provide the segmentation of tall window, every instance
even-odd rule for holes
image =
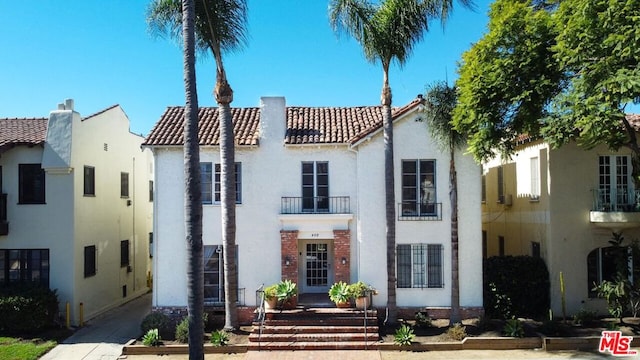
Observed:
[[[503,204],[505,199],[504,194],[504,171],[503,166],[499,166],[497,169],[497,181],[498,203]]]
[[[635,200],[632,194],[631,179],[630,159],[629,156],[599,156],[599,185],[598,198],[600,205],[605,210],[619,211],[630,210]]]
[[[241,163],[237,162],[235,164],[235,200],[236,204],[241,204]],[[221,202],[221,180],[220,182],[221,176],[221,164],[215,164],[215,185],[214,200],[217,204]]]
[[[440,288],[444,287],[443,274],[443,246],[439,244],[399,244],[397,247],[397,269],[398,277],[397,284],[398,288]]]
[[[204,245],[204,301],[208,303],[217,303],[224,302],[224,283],[223,260],[223,249],[222,245]],[[236,247],[236,267],[238,264],[238,257],[237,244]]]
[[[84,195],[87,196],[95,196],[95,168],[90,166],[84,166]]]
[[[97,270],[96,261],[97,254],[95,245],[89,246],[84,246],[84,277],[90,277],[95,275]]]
[[[0,284],[18,283],[19,282],[36,283],[49,288],[50,259],[49,261],[49,249],[0,249]]]
[[[328,162],[302,162],[302,207],[304,212],[329,212],[329,187]]]
[[[129,174],[125,172],[121,172],[120,181],[121,193],[121,197],[125,198],[129,197]]]
[[[436,215],[436,188],[435,165],[435,160],[402,160],[402,212],[401,216],[409,216]]]
[[[485,203],[486,201],[486,176],[484,173],[481,177],[481,199],[482,203]]]
[[[40,164],[19,164],[19,204],[45,204],[45,173]]]
[[[120,263],[121,267],[125,267],[129,265],[130,263],[130,255],[129,240],[122,240],[120,246],[121,252],[121,256]]]
[[[530,165],[531,179],[530,177],[531,182],[530,197],[531,200],[539,200],[540,196],[540,178],[539,157],[532,157],[530,160]]]
[[[208,162],[200,163],[201,178],[201,182],[202,204],[212,204],[213,200],[212,193],[212,163]]]
[[[153,202],[154,198],[154,183],[151,179],[149,182],[149,201],[152,202]]]
[[[622,259],[628,259],[628,263],[633,265],[633,272],[629,275],[629,279],[633,284],[633,273],[637,273],[640,263],[634,260],[628,247],[619,247],[609,246],[611,247],[597,248],[591,251],[587,257],[588,285],[588,293],[590,298],[597,297],[597,293],[593,289],[593,284],[600,284],[603,280],[614,281],[619,270],[616,265]]]

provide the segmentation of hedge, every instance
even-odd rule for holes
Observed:
[[[41,286],[20,284],[4,287],[0,287],[0,329],[3,333],[12,334],[33,333],[55,326],[55,318],[58,311],[58,300],[56,291]]]

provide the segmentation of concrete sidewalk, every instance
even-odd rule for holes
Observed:
[[[151,310],[151,294],[149,293],[105,313],[91,320],[82,328],[42,357],[39,360],[113,360],[118,359],[122,352],[123,347],[129,340],[141,336],[140,324],[142,320]]]

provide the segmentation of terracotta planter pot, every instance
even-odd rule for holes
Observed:
[[[371,300],[367,297],[362,296],[364,297],[359,297],[355,299],[357,309],[364,310],[365,308],[365,301],[366,303],[366,309],[371,308]]]
[[[336,303],[336,306],[339,308],[349,308],[351,307],[351,303],[347,301],[348,302],[344,302]]]
[[[270,299],[265,299],[265,309],[276,309],[278,300],[275,297]]]
[[[297,306],[297,296],[295,296],[291,298],[282,303],[282,308],[286,310],[288,310],[295,309]]]

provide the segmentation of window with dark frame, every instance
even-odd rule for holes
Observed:
[[[152,258],[153,256],[153,243],[154,239],[153,232],[149,232],[149,237],[148,235],[149,243],[149,257]]]
[[[129,196],[129,174],[126,172],[121,172],[120,180],[121,190],[121,197],[126,198],[130,197]]]
[[[302,211],[311,213],[318,212],[329,212],[329,163],[325,161],[317,161],[313,162],[302,162],[301,166],[302,186]]]
[[[202,247],[204,251],[203,257],[204,263],[204,299],[205,303],[224,303],[224,282],[223,259],[223,249],[222,245],[206,245]],[[236,267],[238,264],[238,245],[236,245],[235,257]]]
[[[241,163],[236,161],[235,166],[235,200],[236,204],[240,204],[242,202],[241,189],[242,189],[241,182]],[[221,199],[221,184],[220,180],[221,170],[221,166],[218,162],[215,166],[215,173],[214,196],[214,203],[220,203]]]
[[[50,268],[49,249],[0,249],[0,284],[21,283],[19,282],[30,283],[35,283],[49,288]]]
[[[499,166],[497,169],[497,189],[498,197],[497,202],[501,204],[504,204],[505,199],[504,192],[504,170],[503,166]]]
[[[640,269],[640,262],[633,257],[633,251],[628,247],[608,246],[610,247],[597,248],[591,251],[587,257],[587,271],[588,297],[593,298],[597,297],[597,292],[593,290],[595,284],[599,284],[606,280],[609,281],[615,281],[618,274],[618,269],[616,265],[620,258],[627,258],[630,265],[633,264],[633,269],[632,273],[629,277],[629,281],[633,281],[633,274],[637,274]]]
[[[440,244],[398,244],[396,249],[397,253],[397,288],[444,288],[443,269],[443,246]]]
[[[154,183],[151,179],[149,182],[149,202],[153,202],[154,200]]]
[[[432,216],[436,215],[436,189],[435,160],[402,160],[402,212],[399,216]]]
[[[91,166],[84,166],[84,195],[87,196],[95,196],[95,168]]]
[[[202,203],[205,204],[213,204],[212,179],[213,179],[212,172],[212,162],[200,162],[201,181],[201,185]]]
[[[121,253],[120,265],[123,267],[129,266],[130,262],[130,258],[129,253],[130,255],[129,244],[129,240],[122,240],[120,245]]]
[[[45,204],[45,173],[40,164],[19,164],[19,204]]]
[[[84,278],[90,277],[96,275],[97,270],[96,261],[97,254],[95,245],[89,246],[84,246]]]
[[[498,236],[499,248],[499,256],[505,256],[505,238],[502,236]]]

